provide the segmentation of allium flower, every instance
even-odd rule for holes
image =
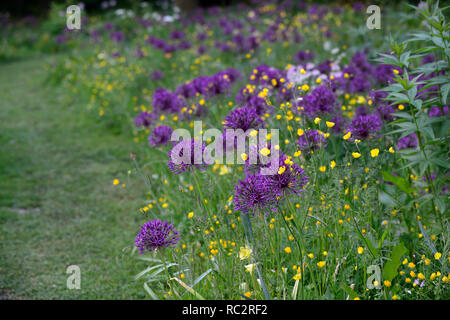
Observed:
[[[358,106],[355,111],[356,116],[361,116],[361,115],[365,116],[369,114],[369,108],[366,106]]]
[[[207,51],[208,50],[206,46],[200,45],[199,47],[198,45],[197,52],[200,56],[201,55],[205,54]]]
[[[328,74],[330,73],[332,69],[331,68],[331,62],[330,60],[326,60],[321,63],[317,65],[317,69],[323,74]]]
[[[178,96],[185,97],[183,98],[188,99],[192,97],[195,97],[196,93],[197,93],[195,88],[192,83],[186,83],[179,85],[175,91],[175,92]]]
[[[142,112],[136,117],[135,121],[135,125],[138,127],[139,127],[143,126],[147,128],[155,122],[157,117],[156,116],[155,114],[146,112]]]
[[[371,114],[369,115],[363,115],[355,117],[349,126],[347,131],[351,132],[352,138],[363,140],[368,138],[372,134],[376,132],[381,128],[382,124],[381,118],[376,114]]]
[[[254,108],[258,116],[261,116],[268,112],[272,112],[273,111],[273,107],[269,107],[265,99],[257,96],[251,96],[248,100],[246,106],[250,108]]]
[[[435,57],[434,54],[430,54],[425,56],[422,58],[422,63],[423,65],[426,64],[430,63],[435,61]]]
[[[389,84],[393,80],[395,76],[394,69],[399,70],[399,68],[394,68],[393,66],[387,65],[378,65],[373,69],[374,77],[378,83],[385,85]]]
[[[185,37],[185,33],[183,31],[179,30],[175,30],[171,32],[170,37],[172,40],[176,40],[183,39]]]
[[[233,198],[233,202],[235,211],[240,211],[246,214],[258,212],[266,212],[275,211],[276,200],[276,196],[269,183],[267,176],[257,175],[247,175],[244,180],[239,180],[238,184],[235,187],[235,193]]]
[[[163,222],[157,219],[146,222],[142,227],[141,225],[140,230],[135,240],[135,246],[140,250],[140,254],[144,254],[146,251],[151,252],[157,249],[162,248],[167,248],[176,244],[177,244],[180,239],[178,236],[179,232],[175,229],[173,225],[168,223],[167,221]]]
[[[179,174],[184,172],[187,170],[193,170],[195,167],[199,170],[206,170],[207,164],[205,157],[204,159],[205,144],[202,144],[200,140],[192,139],[188,140],[183,139],[175,145],[168,153],[169,157],[168,166],[170,170],[174,173]]]
[[[177,47],[179,49],[184,50],[188,49],[192,47],[192,44],[188,41],[181,41]]]
[[[156,71],[152,72],[151,76],[151,80],[156,81],[161,80],[164,76],[163,72],[159,70],[154,70]]]
[[[428,115],[430,117],[438,117],[442,116],[442,109],[440,107],[436,106],[432,106],[429,110]],[[445,106],[443,107],[444,115],[447,115],[448,113],[449,107],[447,106]]]
[[[111,39],[115,41],[117,43],[118,43],[124,40],[124,35],[123,33],[119,31],[120,32],[115,32],[111,33],[111,36],[110,34]]]
[[[242,129],[245,133],[249,128],[257,129],[265,125],[264,121],[257,115],[255,108],[245,107],[241,107],[231,111],[226,117],[224,121],[224,127],[232,129]]]
[[[329,120],[335,124],[332,128],[332,130],[336,133],[341,133],[346,126],[347,125],[347,121],[341,114],[337,114]]]
[[[383,121],[388,122],[394,121],[396,117],[392,114],[396,112],[395,111],[394,107],[391,105],[381,104],[377,107],[376,111]]]
[[[295,60],[299,63],[303,63],[312,60],[314,57],[314,53],[308,50],[304,51],[305,50],[301,50],[297,52],[295,56]]]
[[[416,148],[418,145],[417,135],[414,133],[411,134],[400,139],[399,140],[397,144],[397,149],[399,150],[409,148]]]
[[[369,94],[369,96],[373,101],[374,104],[377,105],[381,103],[387,103],[383,100],[388,96],[388,93],[385,91],[377,90],[372,90]]]
[[[304,108],[303,112],[307,115],[308,118],[313,118],[321,114],[328,113],[334,113],[336,106],[336,98],[332,91],[331,91],[325,86],[320,86],[315,88],[311,93],[303,97],[303,99],[300,103]]]
[[[226,75],[231,83],[233,83],[238,80],[242,78],[242,73],[238,70],[234,68],[231,68],[224,70],[216,74],[221,75]]]
[[[171,133],[172,135],[173,129],[170,127],[165,125],[161,125],[161,126],[156,127],[151,134],[148,139],[149,143],[149,145],[155,147],[166,144],[166,143],[170,141]]]
[[[159,88],[154,91],[153,97],[153,105],[157,113],[166,113],[164,112],[177,113],[182,107],[185,102],[175,94],[163,88]]]
[[[278,197],[289,196],[293,194],[298,195],[302,192],[309,179],[302,168],[292,161],[284,154],[280,154],[278,168],[278,172],[272,175],[267,176],[269,185]]]
[[[300,136],[297,142],[298,146],[299,146],[299,150],[308,154],[309,154],[314,151],[321,148],[326,148],[327,144],[327,141],[325,137],[316,130],[310,130]]]

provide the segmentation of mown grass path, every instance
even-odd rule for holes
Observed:
[[[68,299],[141,298],[146,297],[140,284],[133,281],[132,276],[142,269],[130,255],[130,249],[138,224],[138,217],[134,211],[142,198],[141,181],[121,181],[128,186],[113,186],[112,181],[118,175],[126,178],[126,172],[131,166],[128,156],[133,147],[130,136],[113,134],[87,115],[83,106],[67,103],[66,94],[61,89],[46,85],[44,81],[46,73],[44,64],[53,57],[42,57],[0,65],[0,299]],[[70,265],[78,265],[81,269],[81,290],[69,290],[66,286],[66,268]]]

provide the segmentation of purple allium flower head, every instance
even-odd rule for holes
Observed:
[[[396,70],[400,70],[399,68],[388,65],[379,65],[375,66],[373,71],[375,80],[379,83],[385,85],[389,83],[391,83],[395,76],[394,69]]]
[[[233,198],[234,210],[239,211],[245,214],[249,214],[275,212],[276,196],[271,187],[267,176],[259,175],[252,175],[250,174],[246,176],[244,180],[239,180],[235,187],[235,193]]]
[[[266,112],[273,111],[273,107],[269,108],[269,106],[264,98],[256,96],[251,96],[248,100],[246,104],[247,107],[256,109],[255,110],[257,115],[260,116],[264,115]]]
[[[110,22],[106,22],[108,23],[105,23],[104,28],[106,30],[112,30],[114,29],[114,25]]]
[[[227,115],[224,121],[224,127],[232,129],[242,129],[244,132],[251,128],[256,129],[266,126],[265,125],[264,121],[258,116],[255,108],[247,107],[244,106],[233,110]]]
[[[376,111],[383,121],[388,122],[390,122],[396,119],[396,117],[392,114],[396,112],[395,111],[394,107],[391,105],[384,104],[380,104],[376,109]]]
[[[326,60],[321,63],[317,65],[317,69],[323,74],[329,74],[331,71],[331,62],[330,60]]]
[[[295,56],[295,60],[299,63],[304,63],[309,61],[313,59],[314,58],[314,54],[313,52],[308,50],[304,51],[305,50],[301,50],[297,52]]]
[[[188,41],[181,41],[178,46],[177,48],[183,50],[184,50],[188,49],[192,47],[192,44]]]
[[[365,116],[369,114],[369,108],[366,106],[358,106],[355,111],[356,116],[361,116],[361,115]]]
[[[110,34],[111,39],[115,41],[117,43],[118,43],[124,40],[124,34],[122,32],[118,31],[119,32],[114,32]]]
[[[326,148],[327,144],[327,141],[325,137],[316,130],[309,130],[299,137],[299,138],[297,142],[299,149],[303,152],[307,154],[309,154],[314,151],[321,148]]]
[[[230,68],[219,72],[218,75],[226,75],[231,83],[233,83],[238,80],[242,78],[242,73],[238,70],[234,68]]]
[[[372,134],[376,132],[380,129],[382,125],[382,121],[380,117],[376,114],[370,114],[368,115],[363,115],[355,117],[349,126],[347,130],[351,132],[353,140],[354,138],[362,140],[369,138],[368,137]]]
[[[173,31],[172,31],[170,35],[170,39],[175,40],[179,40],[184,38],[185,37],[185,33],[183,31],[179,30],[175,30]]]
[[[355,12],[362,11],[364,9],[364,5],[363,4],[359,2],[355,2],[352,7]]]
[[[399,140],[397,144],[397,149],[399,150],[409,148],[416,148],[418,145],[417,135],[414,133],[411,134],[400,139]]]
[[[200,33],[198,33],[197,38],[198,41],[202,41],[206,39],[208,37],[206,33],[202,32]]]
[[[199,170],[206,170],[207,164],[206,160],[208,160],[204,158],[205,145],[199,140],[192,139],[188,140],[183,139],[176,144],[168,153],[169,157],[168,166],[170,170],[174,173],[179,174],[184,172],[187,170],[193,170],[195,167]]]
[[[147,128],[155,122],[157,117],[156,116],[155,114],[146,112],[145,111],[140,113],[139,114],[135,120],[135,124],[138,128],[139,127],[143,126]]]
[[[332,128],[332,131],[336,133],[341,133],[343,130],[347,125],[347,121],[341,114],[337,114],[329,120],[335,124]]]
[[[200,56],[201,55],[205,54],[207,51],[207,47],[202,45],[200,45],[199,47],[198,45],[197,52]]]
[[[366,92],[371,89],[372,86],[370,82],[367,78],[367,76],[363,76],[365,75],[359,73],[351,78],[348,83],[348,90],[352,93],[361,93]]]
[[[154,91],[153,97],[153,105],[157,113],[165,113],[163,112],[177,113],[182,107],[185,102],[175,94],[163,88],[159,88]]]
[[[388,94],[386,91],[376,90],[372,90],[369,94],[369,96],[373,101],[374,104],[377,105],[381,103],[385,103],[384,98],[386,98]]]
[[[197,92],[193,84],[191,83],[186,83],[179,86],[178,86],[175,92],[178,96],[181,96],[185,98],[186,99],[188,99],[195,96]]]
[[[216,74],[208,79],[209,80],[206,88],[204,89],[206,90],[208,95],[212,96],[225,93],[227,90],[231,88],[230,82],[227,75],[220,74]]]
[[[425,56],[422,58],[422,64],[427,64],[435,61],[435,57],[434,54],[430,54]]]
[[[163,145],[169,142],[173,129],[170,127],[165,125],[161,125],[161,126],[156,127],[148,138],[149,144],[150,146],[155,147]]]
[[[278,172],[272,175],[267,176],[269,185],[274,192],[279,197],[289,196],[294,194],[299,196],[304,190],[304,188],[310,178],[306,176],[303,169],[295,163],[289,160],[287,156],[283,154],[280,154],[278,168]]]
[[[314,118],[320,114],[333,113],[336,107],[336,98],[332,91],[325,86],[320,86],[315,88],[311,93],[303,97],[301,103],[304,109],[303,111],[307,116],[309,118]]]
[[[438,117],[442,116],[442,111],[440,107],[436,106],[432,106],[429,110],[428,115],[430,117]],[[447,115],[448,113],[449,107],[447,106],[443,106],[444,115]]]
[[[164,76],[163,72],[159,70],[154,70],[156,71],[152,72],[151,76],[151,80],[156,81],[161,80]]]
[[[149,221],[139,228],[140,230],[135,240],[135,245],[139,250],[141,255],[147,252],[151,252],[157,249],[162,248],[167,248],[176,244],[180,241],[179,232],[175,229],[173,225],[168,223],[167,221],[163,222],[158,219]]]

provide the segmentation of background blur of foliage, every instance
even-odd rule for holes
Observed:
[[[4,1],[0,2],[0,13],[8,12],[14,18],[19,18],[30,15],[39,17],[43,17],[47,15],[51,7],[51,3],[66,4],[68,5],[82,2],[87,10],[90,12],[102,11],[102,5],[111,1],[99,0],[69,1],[67,0],[35,0],[31,1],[23,0],[15,0],[13,1]],[[131,8],[142,2],[146,2],[158,9],[167,8],[176,5],[182,9],[187,10],[198,7],[206,7],[216,5],[223,6],[235,4],[240,2],[245,3],[255,2],[251,0],[170,0],[150,0],[146,1],[126,0],[112,0],[116,3],[115,8]],[[391,2],[390,0],[375,0],[345,1],[307,0],[303,2],[309,3],[313,2],[318,4],[323,3],[355,3],[357,2],[369,5],[374,4],[381,5],[385,3],[387,4]],[[416,5],[420,1],[410,1],[410,3]],[[291,0],[296,2],[299,0]]]

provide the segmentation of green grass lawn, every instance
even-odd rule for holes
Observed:
[[[126,174],[131,165],[128,154],[133,150],[130,136],[113,134],[83,112],[83,107],[68,103],[61,89],[46,85],[44,79],[46,72],[43,65],[53,57],[40,57],[27,60],[0,65],[0,288],[0,299],[118,299],[145,298],[141,283],[132,281],[132,277],[143,268],[130,257],[133,237],[138,225],[138,217],[135,213],[142,195],[142,184],[137,178],[134,186],[132,181],[126,181]],[[81,269],[81,290],[66,289],[66,268],[70,265],[78,265]],[[115,177],[123,177],[127,187],[113,186],[112,182]]]

